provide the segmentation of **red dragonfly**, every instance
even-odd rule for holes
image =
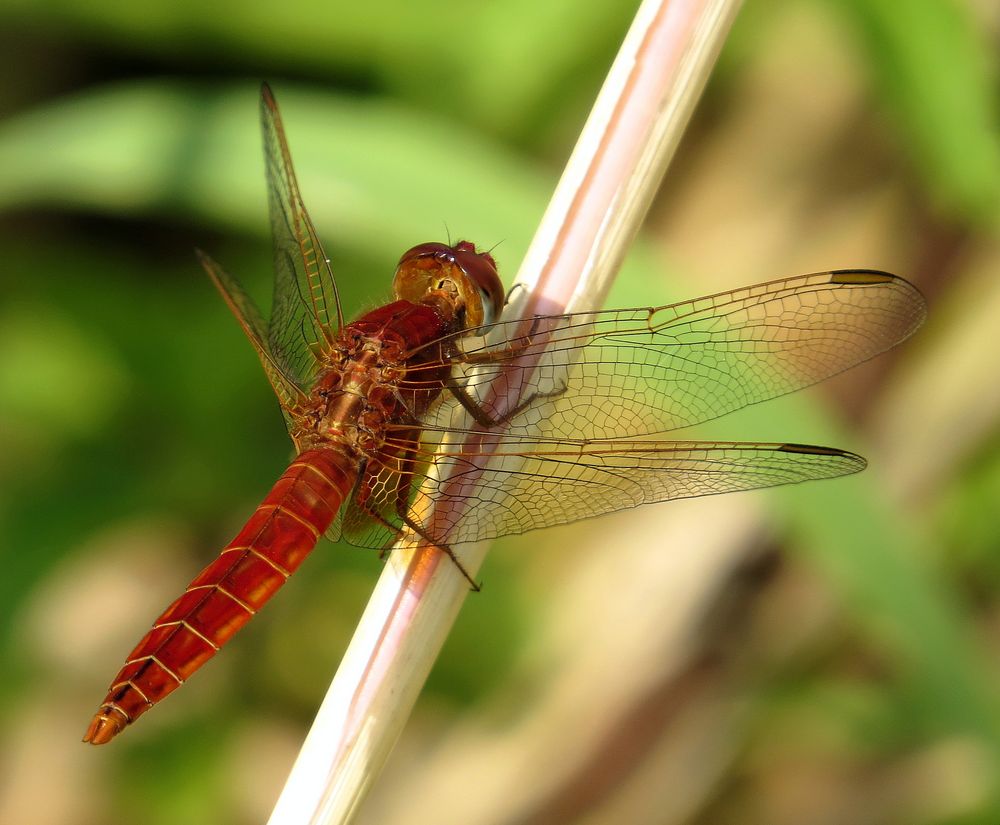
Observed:
[[[276,102],[265,84],[261,110],[276,270],[273,309],[268,323],[236,281],[205,255],[202,262],[251,342],[279,399],[297,455],[242,530],[161,615],[126,660],[86,732],[84,741],[103,745],[190,677],[266,603],[303,561],[322,535],[384,550],[401,538],[438,547],[459,564],[452,547],[660,501],[840,476],[864,469],[864,458],[838,449],[794,444],[650,440],[647,436],[683,428],[815,383],[888,349],[911,334],[924,318],[925,304],[916,288],[894,275],[870,270],[831,271],[788,278],[667,306],[546,316],[498,322],[505,298],[493,258],[470,243],[423,243],[403,253],[394,277],[394,301],[345,324],[334,277],[299,192]]]

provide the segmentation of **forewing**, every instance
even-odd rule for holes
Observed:
[[[500,426],[514,436],[561,438],[627,438],[669,431],[707,421],[741,408],[811,385],[879,354],[909,336],[923,320],[926,305],[918,290],[903,279],[881,272],[854,270],[819,273],[784,279],[659,308],[593,312],[502,323],[478,330],[486,337],[473,346],[457,339],[443,344],[443,351],[453,351],[454,373],[467,383],[469,393],[486,418],[501,422],[518,399],[535,398],[525,409]],[[449,428],[454,405],[442,404],[426,420],[430,427]],[[410,370],[406,380],[419,385],[421,370]]]
[[[418,526],[422,541],[452,545],[510,535],[657,502],[761,488],[846,475],[865,468],[863,457],[836,449],[789,444],[649,441],[561,442],[536,441],[517,450],[511,439],[482,444],[459,455],[434,455],[426,472],[418,473],[409,497],[409,518]],[[348,526],[345,516],[345,537],[358,546],[385,547],[399,534],[383,524],[359,519]],[[394,518],[393,523],[402,528],[401,518]]]
[[[270,88],[264,84],[261,96],[261,118],[269,199],[269,208],[274,248],[275,283],[268,337],[271,350],[287,372],[302,386],[311,386],[315,377],[318,355],[328,350],[332,340],[343,321],[335,278],[300,194],[278,108]]]

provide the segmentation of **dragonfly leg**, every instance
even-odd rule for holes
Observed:
[[[528,291],[527,285],[522,283],[514,283],[505,295],[504,304],[505,308],[511,301],[513,295],[520,290]]]
[[[396,525],[390,522],[370,503],[373,492],[373,485],[378,476],[378,472],[371,472],[370,465],[367,465],[360,478],[353,497],[353,504],[365,515],[388,529],[395,534],[394,541],[402,536],[402,530]],[[379,550],[379,559],[384,562],[392,545],[391,541]]]
[[[480,592],[481,586],[471,576],[449,546],[434,540],[410,517],[408,511],[410,490],[412,485],[414,460],[412,456],[402,460],[401,464],[405,469],[396,474],[397,481],[393,495],[397,515],[410,530],[430,546],[434,547],[447,555],[467,581],[473,591]],[[362,512],[394,533],[397,540],[405,535],[403,529],[386,518],[371,505],[372,481],[377,477],[377,473],[366,473],[355,494],[354,503]],[[380,559],[384,559],[393,546],[391,542],[380,550]]]
[[[414,467],[416,462],[412,448],[402,462],[403,471],[399,474],[395,492],[395,504],[396,514],[411,531],[446,554],[469,583],[471,589],[475,592],[481,591],[481,585],[475,581],[448,545],[434,541],[410,515],[409,510],[410,491],[412,487]]]
[[[409,530],[424,540],[428,545],[432,546],[446,554],[469,584],[472,591],[481,592],[482,584],[476,582],[449,546],[435,540],[424,532],[423,528],[414,521],[404,509],[398,514]]]
[[[535,344],[535,339],[540,323],[547,317],[535,315],[532,319],[531,328],[515,342],[474,353],[464,353],[457,345],[451,351],[452,360],[466,364],[484,364],[508,361],[520,354]]]
[[[498,415],[492,415],[478,402],[471,395],[461,384],[449,382],[445,386],[471,416],[474,421],[481,426],[488,428],[494,428],[510,421],[525,409],[540,399],[548,399],[558,397],[566,391],[567,387],[565,381],[557,389],[547,392],[535,391],[512,408]]]
[[[450,547],[434,540],[415,521],[410,515],[410,494],[412,486],[416,462],[414,446],[406,450],[406,454],[401,460],[401,471],[398,476],[395,493],[395,509],[397,515],[409,529],[429,544],[434,546],[446,553],[468,582],[473,592],[480,592],[481,586],[472,577]],[[415,430],[413,434],[413,444],[417,444],[418,434]]]

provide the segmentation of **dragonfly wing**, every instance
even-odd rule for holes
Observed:
[[[344,509],[342,536],[351,545],[382,550],[389,547],[402,535],[404,523],[396,507],[398,492],[403,484],[403,495],[412,500],[405,487],[412,479],[414,485],[423,480],[422,476],[415,479],[402,475],[393,469],[370,462],[362,475],[354,495]]]
[[[254,302],[237,281],[208,256],[199,250],[198,254],[200,261],[243,329],[258,355],[268,378],[278,398],[283,410],[290,410],[299,402],[305,398],[303,391],[286,371],[282,362],[272,353],[264,331],[264,323],[260,313]]]
[[[333,521],[323,535],[329,541],[334,543],[339,541],[342,537],[343,533],[344,507],[341,507]]]
[[[856,270],[819,273],[784,279],[658,308],[622,310],[545,317],[484,327],[478,345],[450,344],[456,372],[463,375],[470,395],[488,419],[503,420],[518,399],[536,399],[501,427],[516,436],[547,437],[629,438],[691,426],[816,383],[883,352],[910,335],[924,319],[925,302],[917,289],[901,278],[881,272]],[[430,427],[449,428],[454,405],[440,405],[426,421]],[[421,372],[416,369],[406,379],[418,383]],[[447,353],[450,342],[436,342]]]
[[[336,332],[344,324],[335,278],[300,193],[277,104],[269,87],[264,83],[261,96],[261,117],[274,253],[275,281],[268,340],[272,351],[288,372],[303,386],[311,386],[315,377],[318,354],[328,349]]]
[[[383,549],[391,545],[398,539],[406,526],[403,514],[409,515],[418,486],[425,480],[432,464],[436,459],[437,444],[429,440],[438,437],[440,433],[423,433],[413,428],[405,427],[397,430],[379,455],[366,462],[349,503],[343,510],[343,535],[348,542],[357,546]]]
[[[837,449],[790,444],[662,441],[534,442],[518,446],[506,437],[454,455],[435,454],[410,487],[408,513],[425,540],[452,545],[510,535],[631,508],[641,504],[754,489],[847,475],[864,469],[866,460],[857,455]],[[348,539],[353,545],[382,547],[396,538],[396,532],[360,519]],[[392,519],[400,527],[401,518]]]

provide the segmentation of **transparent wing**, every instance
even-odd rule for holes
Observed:
[[[333,338],[344,323],[335,279],[317,234],[300,195],[277,104],[269,87],[264,83],[261,94],[261,116],[274,252],[275,280],[270,322],[268,326],[268,341],[275,358],[300,387],[310,387],[315,379],[318,353],[327,351]]]
[[[269,381],[273,388],[284,411],[289,411],[305,398],[303,392],[286,372],[283,364],[272,352],[265,336],[264,325],[260,312],[250,297],[242,288],[239,283],[206,254],[198,250],[199,260],[231,310],[236,317],[259,357]]]
[[[405,506],[398,506],[399,474],[390,466],[368,468],[378,482],[364,508],[352,501],[344,518],[344,535],[351,544],[382,548],[398,538],[408,519],[425,541],[452,545],[509,535],[635,507],[641,504],[746,490],[841,476],[859,471],[866,466],[863,457],[841,450],[790,444],[646,441],[525,441],[517,446],[512,438],[485,435],[480,444],[451,455],[418,452],[419,467],[405,484]],[[371,519],[372,509],[379,511],[379,519]]]
[[[435,342],[463,382],[480,415],[516,437],[617,439],[663,432],[693,425],[821,381],[884,351],[909,336],[925,317],[925,302],[917,289],[901,278],[882,272],[854,270],[812,274],[784,279],[658,308],[609,311],[537,318],[531,321],[504,322],[477,330],[476,344],[456,338]],[[444,400],[425,417],[427,428],[444,430],[451,426],[455,405]],[[423,368],[408,369],[403,385],[416,389],[439,363],[432,361]],[[534,400],[507,421],[514,404]]]

